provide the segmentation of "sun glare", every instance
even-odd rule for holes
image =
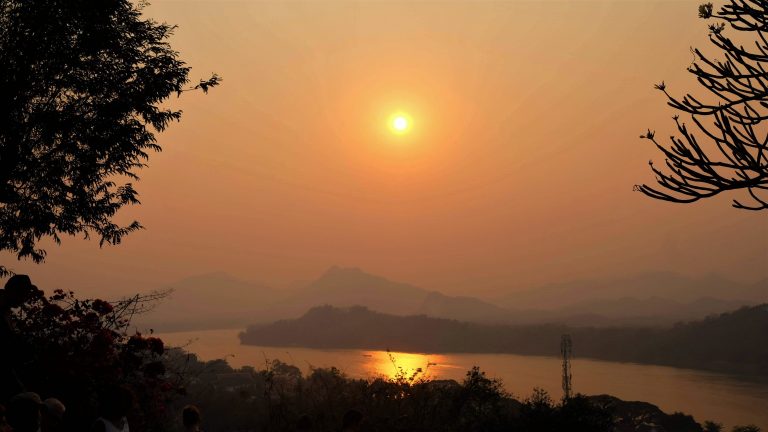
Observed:
[[[410,127],[410,120],[408,116],[404,114],[400,113],[401,114],[396,114],[391,117],[390,123],[390,127],[393,132],[397,134],[402,134],[408,131]]]

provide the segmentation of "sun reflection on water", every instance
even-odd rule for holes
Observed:
[[[441,379],[441,371],[452,366],[447,364],[445,356],[437,354],[427,354],[381,351],[366,351],[363,353],[364,361],[364,367],[369,376],[382,376],[391,379],[396,379],[399,375],[407,378],[411,377],[437,379]]]

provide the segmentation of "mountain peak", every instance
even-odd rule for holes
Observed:
[[[357,267],[350,267],[332,266],[325,271],[312,285],[343,284],[349,284],[362,285],[394,283],[383,277],[368,273]]]
[[[326,277],[331,277],[347,275],[367,275],[364,271],[357,267],[345,267],[334,265],[330,267],[322,274],[321,278]]]

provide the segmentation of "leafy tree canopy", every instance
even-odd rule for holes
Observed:
[[[143,3],[138,5],[126,0],[0,0],[0,251],[8,251],[40,263],[47,253],[37,245],[42,238],[50,237],[59,242],[59,235],[96,234],[102,244],[118,244],[124,235],[141,228],[137,221],[124,225],[115,224],[113,217],[122,206],[139,203],[132,181],[138,179],[136,171],[146,165],[150,151],[160,151],[155,135],[181,116],[181,111],[164,108],[160,104],[170,96],[191,89],[207,90],[220,82],[217,74],[187,89],[189,69],[167,42],[175,27],[142,17]],[[0,275],[9,273],[5,267],[0,266]]]

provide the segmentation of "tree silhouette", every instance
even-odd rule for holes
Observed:
[[[16,253],[18,258],[30,258],[35,262],[43,262],[46,252],[37,245],[42,238],[50,237],[58,243],[62,234],[99,235],[101,245],[119,243],[124,235],[141,228],[137,221],[122,226],[113,221],[113,217],[122,206],[140,202],[131,180],[137,180],[136,171],[146,165],[149,152],[161,150],[154,135],[182,116],[180,111],[162,107],[161,103],[171,95],[194,89],[206,91],[220,82],[217,74],[187,89],[189,69],[167,42],[175,27],[141,17],[143,1],[137,6],[127,0],[92,1],[84,0],[0,0],[0,250]],[[0,277],[9,271],[0,265]]]
[[[746,426],[735,426],[732,430],[732,432],[760,432],[760,428],[754,425],[748,425]]]
[[[723,428],[722,424],[716,422],[710,421],[705,421],[705,422],[703,426],[704,432],[722,432]]]
[[[733,207],[755,211],[768,209],[768,136],[762,121],[768,117],[768,38],[768,0],[732,0],[715,13],[711,3],[699,6],[699,17],[706,19],[715,18],[721,20],[709,26],[711,43],[723,53],[723,60],[712,60],[697,49],[693,50],[696,58],[688,70],[710,94],[711,103],[687,93],[681,100],[670,95],[664,82],[655,86],[667,96],[669,105],[684,115],[689,115],[695,127],[690,129],[677,114],[673,117],[680,136],[672,136],[670,148],[660,144],[651,130],[640,137],[651,140],[664,155],[666,170],[649,162],[659,186],[636,185],[635,189],[653,198],[679,203],[688,203],[711,197],[727,191],[746,191],[748,201],[733,199]],[[736,31],[737,41],[726,36],[726,27]]]

